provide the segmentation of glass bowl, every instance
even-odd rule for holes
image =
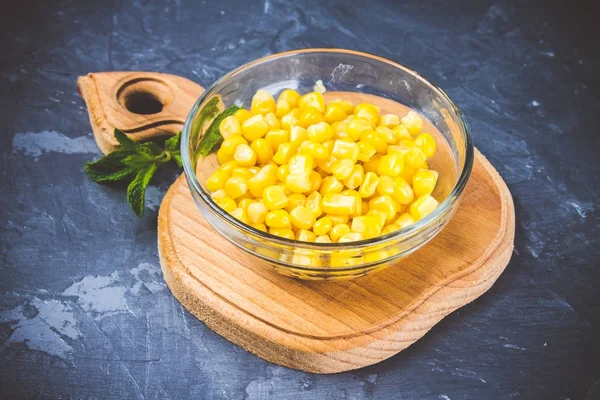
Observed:
[[[257,60],[240,67],[219,79],[203,93],[193,106],[184,124],[181,149],[184,170],[191,193],[204,218],[222,235],[232,243],[248,253],[248,257],[259,259],[282,274],[303,279],[349,279],[382,269],[407,256],[431,240],[446,224],[455,212],[471,171],[473,162],[473,143],[467,122],[459,109],[440,88],[430,83],[415,72],[397,63],[374,55],[342,49],[306,49],[277,54]],[[447,151],[437,153],[430,161],[438,166],[440,180],[436,189],[440,205],[430,214],[413,224],[395,232],[374,238],[350,243],[310,243],[282,238],[263,232],[241,222],[219,207],[212,199],[205,185],[208,178],[218,167],[215,153],[206,157],[199,155],[197,149],[207,124],[202,117],[202,109],[216,95],[225,106],[236,104],[250,105],[252,97],[258,89],[265,89],[276,97],[283,89],[292,88],[303,94],[312,91],[317,80],[321,79],[328,92],[356,92],[373,95],[403,104],[419,112],[442,134],[435,139],[439,148]],[[445,154],[436,160],[439,153]]]

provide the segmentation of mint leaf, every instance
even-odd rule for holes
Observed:
[[[135,175],[139,168],[132,167],[123,166],[123,168],[110,171],[98,172],[90,168],[86,165],[84,170],[90,179],[98,183],[111,181],[113,182],[125,180]]]
[[[137,168],[135,169],[145,168],[151,164],[155,162],[153,157],[146,154],[133,154],[128,156],[123,159],[122,163],[130,167]]]
[[[182,159],[180,154],[172,154],[172,158],[176,163],[178,166],[178,167],[182,168]]]
[[[123,150],[135,151],[139,147],[138,143],[134,141],[130,138],[124,133],[118,129],[115,128],[114,133],[114,135]]]
[[[158,165],[155,162],[147,167],[138,171],[135,177],[129,185],[127,189],[127,200],[134,213],[139,217],[143,216],[145,201],[145,193],[147,186],[157,170]]]
[[[182,132],[180,131],[177,135],[173,136],[167,140],[165,142],[165,149],[171,152],[171,153],[180,151],[181,136]]]
[[[242,107],[236,105],[232,105],[219,114],[213,121],[202,137],[199,146],[198,151],[201,155],[206,156],[212,152],[215,147],[222,138],[219,128],[220,123],[227,117],[232,115]]]
[[[128,150],[119,149],[112,152],[96,161],[87,163],[84,168],[84,172],[95,182],[114,181],[118,181],[123,180],[135,174],[137,169],[132,169],[124,164],[123,165],[123,160],[134,153]]]

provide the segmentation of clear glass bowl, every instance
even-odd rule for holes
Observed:
[[[277,54],[260,59],[240,67],[221,78],[205,91],[193,107],[184,125],[181,150],[185,174],[192,196],[205,219],[223,236],[253,257],[261,260],[283,274],[302,279],[345,279],[357,277],[393,264],[397,260],[410,254],[432,239],[447,223],[457,208],[472,168],[473,160],[473,143],[467,122],[459,109],[441,89],[424,79],[417,73],[397,63],[374,55],[342,49],[307,49]],[[215,153],[203,158],[196,153],[206,125],[201,118],[203,108],[209,100],[217,95],[226,106],[242,103],[248,107],[257,89],[266,89],[276,96],[282,89],[293,88],[302,94],[312,91],[317,80],[322,80],[328,91],[358,92],[371,94],[404,104],[426,116],[442,135],[436,139],[440,148],[447,148],[445,170],[440,170],[440,180],[445,177],[447,190],[441,197],[446,197],[431,214],[404,229],[372,239],[340,244],[309,243],[277,237],[242,223],[220,208],[211,198],[205,184],[210,175],[218,166]]]

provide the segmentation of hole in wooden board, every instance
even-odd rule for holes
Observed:
[[[146,115],[160,113],[163,109],[164,105],[153,93],[141,91],[139,92],[133,92],[128,94],[124,101],[125,102],[125,106],[129,111],[133,113]]]
[[[131,113],[141,115],[149,115],[161,113],[174,99],[174,92],[167,83],[161,80],[149,77],[142,77],[129,80],[123,83],[117,91],[116,96],[118,103]]]

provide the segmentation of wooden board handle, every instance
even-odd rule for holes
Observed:
[[[101,72],[79,77],[77,82],[79,91],[86,103],[95,138],[102,152],[106,154],[118,147],[112,131],[116,128],[124,132],[137,141],[145,141],[159,137],[177,134],[182,128],[186,118],[193,104],[204,91],[203,87],[187,79],[175,75],[147,72]]]

